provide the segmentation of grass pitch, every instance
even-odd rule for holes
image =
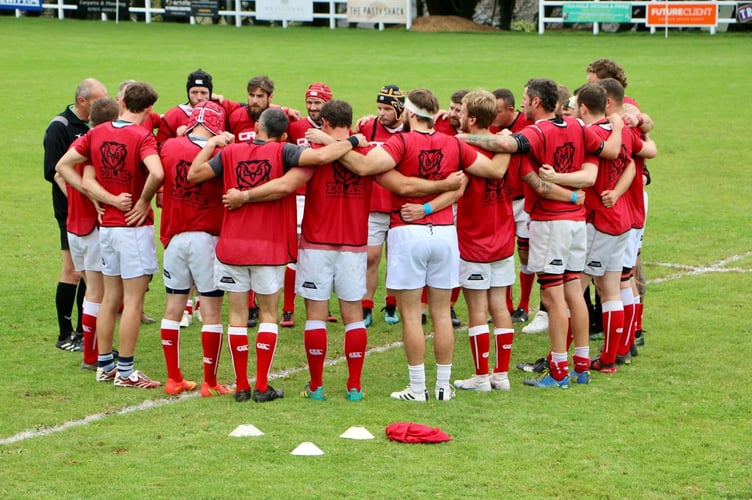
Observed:
[[[0,53],[5,100],[1,125],[4,164],[0,186],[0,325],[0,471],[0,492],[7,497],[108,497],[122,492],[141,497],[590,497],[751,497],[749,444],[751,409],[746,361],[752,355],[749,301],[752,291],[748,127],[749,35],[696,33],[593,35],[589,33],[510,34],[374,32],[370,31],[87,22],[0,17]],[[42,178],[42,136],[48,121],[72,100],[76,83],[89,75],[102,80],[114,95],[117,84],[128,77],[151,82],[161,95],[155,109],[159,112],[185,100],[184,77],[199,66],[214,75],[215,92],[242,101],[248,78],[267,73],[276,83],[274,102],[303,110],[303,94],[310,81],[326,81],[337,97],[352,102],[356,116],[374,112],[376,92],[385,83],[432,88],[444,104],[457,88],[511,88],[519,98],[528,77],[549,77],[574,89],[584,81],[586,64],[603,56],[622,63],[629,77],[628,91],[655,120],[659,157],[651,163],[650,210],[643,256],[649,285],[646,306],[647,344],[633,365],[608,378],[596,373],[590,386],[548,393],[521,386],[522,373],[511,373],[511,393],[461,394],[450,403],[407,404],[390,400],[388,394],[408,381],[398,328],[374,322],[364,376],[366,399],[359,405],[344,401],[345,365],[340,361],[325,370],[328,401],[320,404],[296,397],[307,380],[301,328],[282,330],[274,370],[285,374],[272,383],[286,391],[286,399],[265,405],[236,403],[230,398],[204,400],[197,397],[169,399],[161,392],[126,391],[95,383],[90,372],[79,371],[80,357],[55,350],[54,292],[59,272],[57,230],[52,214],[48,184]],[[388,443],[382,429],[394,421],[413,421],[443,428],[453,441],[432,447]],[[158,325],[142,327],[137,366],[158,379],[164,375]],[[201,379],[199,326],[194,325],[183,334],[182,365],[186,376]],[[544,336],[517,335],[512,364],[537,358],[548,349]],[[463,378],[472,371],[465,330],[458,330],[453,376]],[[165,295],[157,276],[147,296],[147,313],[160,318]],[[377,439],[351,442],[337,437],[352,425],[364,425]],[[320,457],[296,457],[289,454],[302,441],[312,441],[326,453]],[[238,425],[252,423],[266,435],[242,440],[226,436]],[[341,357],[342,326],[330,326],[330,359]],[[228,353],[221,361],[221,380],[233,379]],[[429,343],[427,378],[434,377]]]

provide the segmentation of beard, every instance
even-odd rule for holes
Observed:
[[[407,111],[404,112],[402,116],[403,132],[409,132],[411,129]]]
[[[261,114],[266,110],[259,107],[255,108],[251,108],[250,106],[246,109],[248,110],[248,114],[251,119],[255,121],[258,121],[261,115]]]

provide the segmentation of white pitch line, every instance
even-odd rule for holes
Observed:
[[[752,256],[752,252],[748,252],[740,255],[734,255],[710,264],[709,266],[698,266],[670,263],[652,263],[651,266],[680,269],[681,272],[662,277],[652,279],[647,282],[649,284],[659,283],[681,278],[687,276],[694,276],[711,273],[747,273],[752,272],[752,270],[741,268],[731,268],[725,267],[727,264],[741,260]]]
[[[46,436],[101,420],[110,416],[127,414],[133,412],[145,410],[179,402],[186,399],[199,397],[200,391],[193,391],[176,397],[151,400],[147,400],[137,405],[129,406],[116,411],[96,413],[85,417],[79,420],[69,421],[55,426],[42,428],[34,430],[23,431],[13,436],[0,439],[0,445],[12,444],[31,438]],[[307,370],[307,366],[284,369],[269,375],[269,381],[288,377]],[[386,351],[403,346],[402,342],[395,342],[367,350],[366,355],[370,355]],[[332,366],[347,360],[344,356],[324,362],[326,366]],[[255,378],[251,378],[249,382],[254,383]]]

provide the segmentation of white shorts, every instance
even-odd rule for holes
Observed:
[[[189,290],[194,283],[199,293],[213,292],[217,290],[214,279],[215,250],[218,237],[205,232],[192,231],[178,234],[172,237],[163,255],[163,279],[165,287],[174,290]]]
[[[507,258],[489,263],[484,263],[470,262],[460,259],[460,285],[464,288],[472,290],[488,290],[491,288],[512,286],[515,281],[515,266],[514,257],[511,256]]]
[[[284,282],[284,276],[287,265],[275,266],[237,266],[225,264],[216,259],[215,264],[215,283],[217,289],[229,292],[246,292],[250,290],[262,295],[270,295],[277,292],[282,289]]]
[[[453,225],[432,226],[428,225],[407,225],[390,229],[387,238],[387,272],[386,285],[388,289],[401,290],[414,290],[426,285],[440,289],[451,289],[459,286],[459,253],[456,229]]]
[[[370,212],[368,219],[368,246],[379,246],[383,245],[386,239],[390,223],[390,214],[382,212]]]
[[[562,274],[566,271],[579,272],[584,269],[587,239],[587,232],[585,222],[581,221],[558,220],[554,221],[541,221],[531,220],[530,225],[530,245],[528,261],[528,268],[530,272],[550,274]]]
[[[302,230],[302,222],[304,214],[305,202],[305,195],[296,194],[296,208],[297,234],[300,235]]]
[[[95,228],[90,234],[83,236],[76,235],[70,232],[68,234],[69,248],[75,270],[79,273],[85,271],[102,272],[102,262],[99,238],[99,228]]]
[[[642,245],[642,240],[644,229],[644,228],[634,229],[634,228],[630,230],[625,252],[624,254],[623,267],[632,268],[636,265],[637,256]]]
[[[102,273],[106,276],[118,276],[124,279],[131,279],[154,274],[158,271],[154,233],[154,225],[134,227],[100,227],[100,245],[102,261]]]
[[[621,272],[623,267],[624,255],[629,235],[629,230],[619,235],[611,235],[598,231],[593,224],[587,224],[587,250],[586,261],[584,272],[591,276],[602,276],[607,272]]]
[[[351,302],[359,302],[366,294],[366,278],[367,252],[350,252],[331,250],[307,249],[299,249],[295,289],[297,294],[306,299],[320,301],[329,301],[333,290],[340,300]]]
[[[516,236],[519,238],[529,238],[529,231],[530,215],[524,210],[524,197],[519,199],[513,200],[512,204],[514,217],[516,228]]]

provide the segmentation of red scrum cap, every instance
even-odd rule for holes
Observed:
[[[218,104],[212,101],[207,101],[199,103],[195,106],[189,119],[186,131],[186,134],[200,124],[215,135],[218,135],[225,130],[225,116],[223,108]]]
[[[332,92],[329,86],[323,83],[315,82],[310,85],[306,91],[305,98],[313,97],[314,98],[318,98],[326,102],[330,101],[332,98]]]

